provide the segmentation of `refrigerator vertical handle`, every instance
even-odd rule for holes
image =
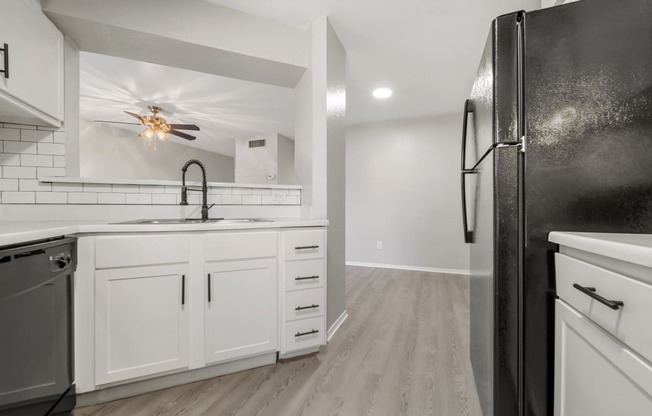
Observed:
[[[462,209],[462,215],[464,238],[465,243],[473,243],[473,231],[470,231],[468,227],[467,209],[466,198],[466,175],[476,173],[472,170],[468,170],[465,165],[467,137],[468,113],[473,112],[471,100],[467,99],[464,104],[464,110],[462,134],[461,163],[461,187]]]
[[[461,169],[462,171],[466,170],[465,162],[466,154],[467,132],[468,118],[468,114],[473,111],[472,107],[472,103],[470,99],[466,99],[464,105],[464,110],[462,132],[462,137],[461,160]]]
[[[467,211],[466,196],[466,175],[475,173],[477,172],[466,170],[461,171],[461,187],[462,209],[462,218],[463,222],[464,242],[467,243],[473,243],[474,235],[473,231],[469,230],[468,225]]]

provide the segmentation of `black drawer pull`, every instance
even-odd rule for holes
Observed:
[[[312,245],[308,246],[301,246],[295,247],[295,250],[301,250],[318,249],[319,247],[319,245]]]
[[[597,288],[593,287],[584,287],[580,285],[575,283],[573,287],[583,293],[603,304],[608,307],[614,310],[617,310],[625,305],[622,301],[609,300],[595,293]]]
[[[181,301],[181,305],[185,305],[185,275],[182,275],[182,282]]]
[[[211,303],[211,275],[210,272],[207,276],[207,286],[208,298],[208,302]]]
[[[4,78],[8,79],[9,77],[9,51],[8,44],[4,42],[4,47],[0,49],[4,54],[4,69],[0,70],[0,73],[4,73]]]
[[[295,337],[299,337],[309,335],[315,334],[319,332],[318,330],[314,330],[314,329],[312,330],[307,332],[301,333],[302,332],[297,332],[295,335]]]
[[[296,277],[295,280],[298,281],[313,279],[318,279],[319,277],[318,275],[314,275],[312,276]]]
[[[313,304],[310,306],[299,306],[295,308],[295,311],[298,311],[310,309],[314,309],[319,307],[319,305]]]

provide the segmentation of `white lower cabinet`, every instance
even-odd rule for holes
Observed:
[[[277,350],[278,313],[277,296],[277,260],[269,259],[227,262],[206,266],[207,276],[207,289],[205,323],[206,329],[205,363],[215,363]]]
[[[95,382],[99,385],[165,372],[187,368],[189,361],[189,315],[186,309],[186,289],[188,270],[187,264],[101,270],[96,271],[96,330],[95,337],[96,357]]]
[[[556,303],[555,410],[555,416],[609,416],[613,415],[626,416],[637,416],[652,415],[652,366],[586,317],[559,299]]]

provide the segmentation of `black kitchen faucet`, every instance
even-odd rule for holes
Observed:
[[[199,189],[186,187],[185,182],[185,178],[187,170],[190,165],[195,164],[201,168],[202,172],[202,198],[201,221],[208,221],[208,211],[214,204],[209,207],[207,203],[207,186],[206,171],[204,165],[199,160],[195,159],[191,159],[186,162],[182,168],[182,179],[181,200],[180,205],[188,205],[187,196],[187,190],[196,191],[200,191]]]

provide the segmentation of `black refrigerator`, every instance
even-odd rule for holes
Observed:
[[[586,0],[532,12],[521,12],[500,16],[493,21],[470,98],[466,101],[463,127],[461,181],[465,241],[471,245],[471,362],[484,416],[553,415],[554,357],[554,314],[555,282],[553,256],[556,247],[546,241],[549,231],[652,233],[652,0]]]

